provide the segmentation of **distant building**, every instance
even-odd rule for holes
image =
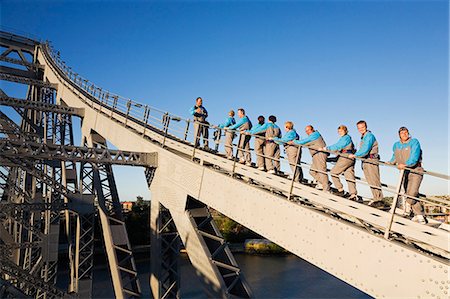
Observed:
[[[127,201],[125,202],[121,202],[122,210],[124,212],[130,212],[132,209],[135,203],[136,202]]]

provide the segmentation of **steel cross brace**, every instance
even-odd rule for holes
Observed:
[[[46,88],[57,89],[57,84],[51,83],[47,83],[40,80],[32,79],[28,78],[4,73],[0,73],[0,80],[10,81],[11,82],[20,83],[32,86],[44,87]]]
[[[53,284],[46,282],[39,277],[31,275],[28,271],[22,269],[11,261],[4,255],[0,254],[0,269],[3,274],[6,274],[11,278],[7,280],[13,281],[12,284],[15,285],[15,283],[23,285],[28,288],[48,294],[50,298],[64,298],[62,297],[70,298],[71,296],[67,294],[63,291],[53,286]]]
[[[116,150],[110,150],[102,148],[93,148],[81,147],[43,143],[21,140],[11,140],[2,138],[0,141],[0,156],[6,157],[26,159],[60,160],[64,161],[96,163],[124,165],[155,167],[157,166],[157,153],[141,153]]]
[[[29,109],[50,112],[61,114],[67,114],[79,116],[81,117],[84,116],[84,108],[74,108],[66,106],[53,104],[37,101],[32,101],[25,99],[20,99],[6,96],[2,95],[0,98],[0,105],[13,107],[16,108]]]

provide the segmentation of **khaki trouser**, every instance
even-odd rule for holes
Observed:
[[[249,135],[245,135],[241,134],[239,140],[238,149],[238,153],[237,153],[240,160],[243,161],[250,163],[251,163],[250,143],[249,142],[251,138],[251,136]]]
[[[300,163],[301,157],[301,148],[298,156],[297,158],[298,148],[297,146],[289,146],[284,148],[293,174],[294,180],[299,182],[303,179],[303,175],[302,168],[297,166],[296,165]]]
[[[280,149],[279,145],[274,142],[267,142],[265,145],[264,152],[266,156],[265,162],[267,170],[272,170],[279,171],[280,169],[280,161],[279,163],[280,155]],[[278,159],[274,160],[270,158]]]
[[[409,196],[416,197],[418,197],[420,184],[423,178],[423,175],[411,172],[406,170],[405,172],[404,183],[403,185],[405,190],[405,194]],[[413,211],[415,215],[423,215],[424,213],[423,208],[421,202],[408,197],[407,197],[406,201],[410,204]],[[424,169],[418,167],[418,168],[414,169],[419,171],[423,170]]]
[[[349,193],[353,195],[357,194],[355,179],[355,174],[354,169],[355,163],[355,159],[351,159],[340,156],[338,159],[334,167],[330,170],[332,180],[335,187],[339,190],[343,190],[343,186],[338,176],[343,173],[348,185]]]
[[[312,161],[311,168],[309,172],[312,177],[317,181],[321,183],[324,191],[328,191],[329,189],[329,183],[328,176],[326,172],[327,171],[327,167],[326,160],[328,155],[326,153],[320,152],[316,152],[312,157]]]
[[[225,141],[224,148],[225,146],[225,151],[227,158],[232,158],[233,156],[233,140],[235,136],[234,132],[226,131],[225,134]]]
[[[209,135],[208,126],[205,125],[205,124],[197,122],[194,122],[194,131],[195,141],[195,145],[197,148],[200,144],[200,137],[203,136],[203,145],[204,147],[208,147],[208,141]]]
[[[368,184],[372,186],[375,186],[380,188],[370,187],[373,195],[373,199],[374,201],[378,201],[383,199],[383,195],[381,189],[381,183],[380,178],[379,165],[365,162],[362,162],[363,171]],[[369,158],[368,161],[378,162],[378,160]]]
[[[257,163],[256,163],[258,168],[266,166],[265,165],[265,159],[264,157],[265,153],[264,151],[265,139],[255,137],[254,145],[256,156]]]

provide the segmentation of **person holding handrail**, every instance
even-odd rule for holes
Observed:
[[[326,144],[321,135],[317,130],[316,132],[311,124],[305,127],[306,138],[302,138],[298,140],[294,140],[288,143],[291,144],[304,145],[308,147],[312,158],[312,162],[310,170],[310,174],[318,183],[315,188],[328,192],[330,190],[328,177],[327,172],[327,159],[328,153],[320,150],[322,148],[326,146]]]
[[[419,194],[419,188],[423,178],[423,174],[424,170],[421,163],[422,159],[422,150],[419,141],[415,138],[411,138],[409,131],[406,127],[400,127],[398,131],[400,141],[399,139],[393,146],[393,155],[391,159],[388,163],[389,164],[397,165],[397,168],[401,170],[405,170],[403,181],[403,185],[405,192],[406,197],[407,195],[406,201],[410,204],[415,216],[411,220],[425,225],[428,222],[424,215],[424,211],[421,202],[415,199]]]
[[[265,143],[266,166],[268,174],[275,174],[280,171],[280,149],[279,145],[272,140],[269,139],[274,137],[281,138],[281,132],[280,128],[276,124],[277,119],[274,115],[270,115],[268,119],[267,128],[263,128],[266,130],[265,133],[266,140]]]
[[[293,180],[299,182],[303,179],[303,173],[301,167],[298,167],[301,157],[301,148],[295,145],[288,143],[291,141],[299,139],[299,136],[294,128],[294,124],[290,121],[285,121],[285,128],[286,134],[282,137],[272,137],[271,139],[275,141],[278,144],[283,144],[288,160],[291,169],[293,174],[292,175]]]
[[[251,130],[246,131],[246,133],[257,134],[264,133],[265,141],[264,145],[265,165],[268,173],[273,174],[277,173],[280,169],[280,146],[271,138],[276,137],[281,138],[281,131],[279,127],[275,124],[277,120],[274,115],[270,115],[267,122],[261,126],[256,127]]]
[[[260,129],[265,126],[265,120],[264,116],[260,115],[258,118],[258,124],[257,124],[250,130],[246,130],[244,133],[248,135],[250,134],[255,136],[254,144],[254,148],[256,155],[256,160],[257,158],[256,164],[259,170],[265,171],[265,160],[264,156],[265,154],[264,150],[265,140],[265,132]]]
[[[355,159],[347,156],[355,153],[355,148],[351,136],[348,135],[348,128],[344,125],[340,125],[337,130],[340,137],[338,141],[335,144],[322,148],[322,150],[335,151],[339,153],[336,163],[330,172],[332,180],[334,185],[338,191],[334,193],[339,196],[344,196],[344,190],[343,185],[339,179],[339,175],[343,173],[345,178],[347,182],[349,193],[348,199],[355,201],[359,200],[358,199],[355,178],[355,173],[354,169],[355,163]]]
[[[225,151],[226,155],[228,159],[233,159],[233,154],[232,150],[233,142],[235,135],[233,131],[226,130],[226,128],[228,128],[233,125],[236,124],[235,117],[234,119],[235,114],[234,110],[230,110],[227,119],[222,123],[217,126],[221,129],[225,129],[225,145],[224,143]]]
[[[194,136],[195,140],[194,141],[195,147],[198,147],[200,143],[200,137],[203,136],[203,145],[205,149],[209,149],[208,144],[209,133],[208,129],[209,123],[205,120],[208,116],[208,112],[202,104],[202,98],[198,97],[196,100],[196,104],[189,110],[194,119]]]
[[[378,143],[375,137],[371,131],[367,130],[367,125],[366,121],[362,120],[357,122],[357,128],[361,135],[360,149],[354,154],[349,155],[350,158],[356,158],[354,157],[364,158],[364,161],[362,161],[362,167],[365,177],[367,181],[370,186],[373,196],[373,200],[369,202],[369,206],[373,207],[378,208],[384,207],[382,190],[381,189],[381,184],[379,166],[379,161],[380,157],[378,153]]]
[[[251,160],[250,147],[249,143],[251,136],[242,133],[246,130],[250,130],[252,128],[252,124],[249,119],[245,114],[245,110],[242,108],[238,108],[238,115],[239,119],[237,123],[227,128],[233,130],[239,129],[241,133],[239,140],[238,147],[238,156],[240,164],[246,164],[247,166],[251,166]]]

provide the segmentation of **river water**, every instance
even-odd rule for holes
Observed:
[[[279,256],[264,256],[241,254],[235,254],[236,259],[242,270],[253,292],[254,298],[372,298],[366,294],[303,260],[293,255]],[[194,270],[187,257],[183,256],[180,259],[181,283],[181,298],[205,298],[200,281],[195,274]],[[105,266],[94,268],[94,279],[93,298],[113,298],[113,291],[108,272]],[[143,298],[150,298],[149,275],[150,263],[148,259],[137,259],[137,265],[142,290]]]

